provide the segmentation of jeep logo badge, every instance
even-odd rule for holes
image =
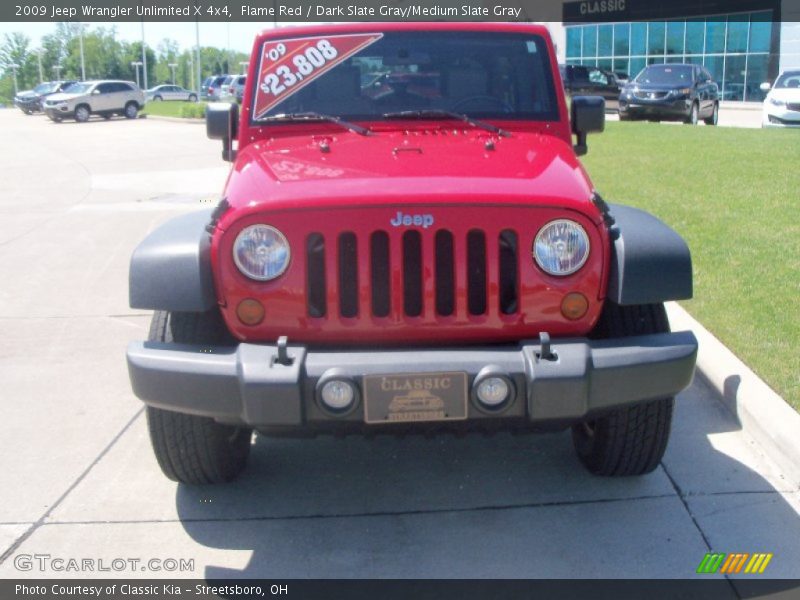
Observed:
[[[398,210],[396,217],[390,219],[390,223],[393,227],[410,226],[420,226],[426,229],[434,224],[434,217],[430,214],[405,214]]]

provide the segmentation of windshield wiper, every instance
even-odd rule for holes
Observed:
[[[475,119],[465,114],[441,109],[423,109],[421,110],[410,110],[384,113],[383,117],[387,119],[415,119],[438,118],[444,117],[459,120],[481,129],[495,133],[503,137],[509,137],[512,135],[508,131],[489,123]]]
[[[260,118],[259,121],[325,121],[333,123],[360,135],[367,136],[372,135],[371,131],[361,126],[345,120],[340,117],[311,111],[306,112],[290,113],[282,113]]]

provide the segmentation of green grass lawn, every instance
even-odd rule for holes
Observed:
[[[692,251],[694,271],[694,299],[681,304],[745,362],[796,409],[800,410],[800,131],[676,126],[646,123],[611,123],[603,134],[589,136],[589,151],[583,161],[601,195],[608,201],[640,207],[658,216],[686,239]]]
[[[145,106],[142,112],[149,115],[166,116],[180,118],[204,118],[204,112],[206,103],[202,102],[162,101],[156,102],[151,100]]]

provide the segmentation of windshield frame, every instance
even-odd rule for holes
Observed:
[[[669,63],[648,65],[640,71],[632,82],[638,85],[662,85],[678,87],[686,87],[692,85],[695,80],[695,66],[689,64]],[[666,71],[667,68],[678,69],[689,72],[690,77],[688,81],[655,81],[645,82],[639,79],[649,71],[657,72],[658,71]]]
[[[67,87],[62,93],[71,94],[85,94],[91,91],[96,84],[92,82],[79,81],[72,84]]]
[[[557,66],[552,47],[545,35],[539,32],[520,30],[516,31],[469,29],[465,30],[451,29],[434,30],[387,27],[376,27],[371,29],[358,30],[358,33],[379,33],[392,36],[406,34],[433,34],[434,39],[444,33],[481,35],[523,39],[528,42],[536,42],[537,50],[542,53],[542,73],[546,89],[544,94],[549,96],[549,109],[536,112],[515,112],[511,113],[480,111],[467,111],[459,110],[472,118],[487,121],[500,121],[526,123],[558,123],[563,119],[560,97],[553,71]],[[285,36],[269,36],[257,41],[255,55],[259,57],[248,74],[246,86],[250,86],[251,78],[253,87],[249,88],[249,97],[246,120],[248,126],[255,129],[279,127],[289,125],[302,125],[304,122],[268,121],[270,114],[260,119],[254,118],[258,92],[255,86],[259,83],[264,55],[264,45],[307,38],[313,38],[351,34],[354,31],[341,31],[331,29],[323,32],[304,31],[296,33],[287,31]],[[343,113],[334,115],[352,122],[367,122],[383,125],[390,123],[400,123],[400,119],[386,118],[382,115],[388,111],[376,105],[373,113]],[[291,96],[287,96],[270,110],[281,112],[283,101]],[[362,49],[347,59],[357,57],[366,49]],[[412,105],[402,110],[416,110]]]
[[[789,70],[782,72],[775,82],[773,89],[796,89],[800,90],[800,87],[796,88],[790,88],[784,84],[786,80],[797,77],[800,78],[800,70]]]

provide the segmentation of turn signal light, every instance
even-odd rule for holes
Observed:
[[[236,308],[236,313],[239,320],[245,325],[254,326],[262,322],[265,312],[263,305],[257,300],[249,298],[241,301]]]
[[[561,305],[561,313],[566,319],[573,320],[577,320],[583,317],[586,313],[589,307],[587,298],[582,294],[577,292],[573,292],[566,295],[563,299]]]

